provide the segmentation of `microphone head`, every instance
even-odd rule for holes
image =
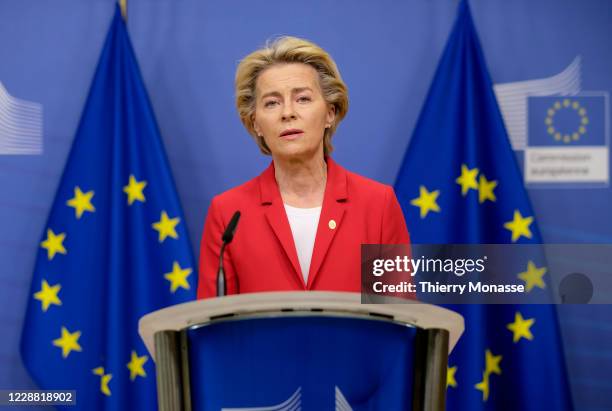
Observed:
[[[232,217],[225,230],[223,234],[222,239],[223,243],[227,244],[231,242],[233,239],[236,228],[241,215],[240,211],[236,211]]]

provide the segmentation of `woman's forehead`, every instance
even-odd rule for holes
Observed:
[[[300,91],[304,89],[309,89],[315,91],[320,89],[319,84],[318,73],[312,66],[301,63],[289,63],[287,64],[280,64],[274,65],[264,70],[258,77],[256,83],[256,90],[258,94],[265,94],[273,92]]]

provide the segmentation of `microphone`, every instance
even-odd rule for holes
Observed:
[[[217,297],[225,296],[227,294],[226,285],[226,277],[224,269],[223,257],[225,248],[227,244],[231,243],[233,239],[237,225],[241,215],[240,211],[236,211],[233,215],[224,232],[222,236],[222,245],[220,250],[220,254],[219,267],[217,274]]]

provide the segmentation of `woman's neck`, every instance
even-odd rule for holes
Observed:
[[[275,178],[278,185],[284,203],[294,207],[305,208],[310,208],[322,206],[327,178],[327,165],[323,156],[319,156],[308,161],[298,160],[293,160],[285,161],[278,159],[274,159],[275,171]]]

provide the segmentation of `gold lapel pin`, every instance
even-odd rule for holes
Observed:
[[[328,227],[332,230],[334,230],[337,226],[336,222],[334,221],[336,220],[331,219],[328,223]]]

